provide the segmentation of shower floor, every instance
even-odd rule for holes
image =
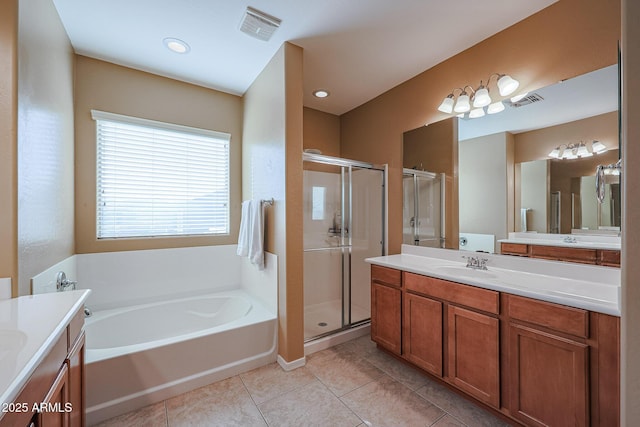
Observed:
[[[334,300],[316,304],[304,306],[304,336],[305,340],[311,338],[333,331],[340,329],[342,326],[342,318],[341,314],[342,308],[342,300]],[[356,305],[352,305],[351,311],[352,321],[355,322],[370,318],[370,311],[368,307],[366,308]]]

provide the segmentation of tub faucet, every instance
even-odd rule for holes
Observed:
[[[482,258],[470,256],[464,256],[462,257],[467,259],[467,262],[466,267],[478,270],[488,270],[486,264],[488,260],[487,258]]]
[[[77,281],[71,281],[67,279],[66,275],[63,271],[59,271],[56,276],[56,288],[58,292],[65,291],[70,287],[72,291],[76,289]]]

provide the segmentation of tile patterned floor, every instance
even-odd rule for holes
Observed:
[[[277,427],[296,426],[402,427],[407,426],[462,427],[501,427],[507,424],[441,385],[432,381],[418,371],[377,349],[367,336],[309,355],[306,366],[286,373],[275,363],[201,388],[179,396],[103,422],[99,426],[135,427],[214,426],[230,427],[263,426]]]

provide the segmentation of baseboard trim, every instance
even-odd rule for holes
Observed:
[[[287,371],[291,371],[300,367],[304,366],[306,363],[306,358],[304,357],[301,358],[290,362],[288,362],[280,355],[277,356],[277,361],[283,370]]]

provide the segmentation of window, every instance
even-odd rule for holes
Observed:
[[[312,220],[325,220],[325,205],[326,187],[312,186]]]
[[[91,111],[97,130],[97,238],[102,239],[137,237],[201,235],[223,235],[229,233],[229,134],[135,118],[97,111]]]

